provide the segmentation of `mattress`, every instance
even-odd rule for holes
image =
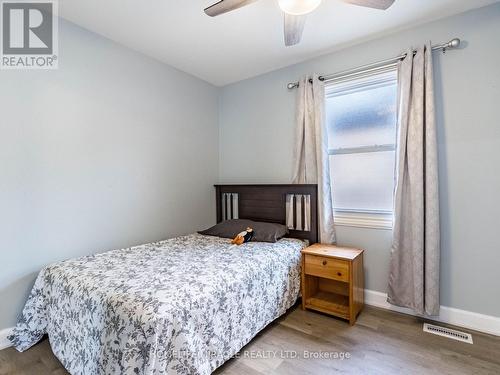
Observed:
[[[10,340],[18,350],[25,351],[48,333],[53,352],[71,374],[208,374],[234,355],[268,324],[284,313],[296,302],[300,287],[300,250],[305,247],[305,242],[294,239],[283,239],[275,243],[250,242],[239,246],[231,245],[228,239],[192,234],[154,243],[107,252],[52,264],[41,270]]]

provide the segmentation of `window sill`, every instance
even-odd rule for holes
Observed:
[[[378,211],[370,212],[346,211],[336,211],[334,215],[334,219],[335,225],[340,226],[367,228],[375,229],[392,230],[393,224],[393,214],[388,212],[376,212]]]

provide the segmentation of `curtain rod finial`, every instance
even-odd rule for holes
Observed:
[[[461,42],[462,41],[458,38],[455,38],[451,40],[448,44],[450,48],[458,48],[460,46]]]
[[[299,87],[299,83],[298,82],[294,82],[292,83],[288,83],[287,86],[288,89],[291,90],[295,88],[298,88]]]

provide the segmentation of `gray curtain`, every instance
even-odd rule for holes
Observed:
[[[411,308],[418,314],[439,315],[439,277],[440,243],[438,183],[437,141],[434,105],[432,54],[431,44],[428,44],[417,49],[415,56],[410,49],[407,56],[401,63],[399,69],[399,88],[398,133],[396,159],[395,218],[391,253],[388,298],[388,302],[395,305]]]
[[[330,181],[330,172],[328,150],[328,142],[325,117],[325,95],[324,84],[319,80],[317,75],[303,77],[299,82],[299,87],[297,91],[296,132],[294,152],[293,171],[292,183],[301,184],[311,183],[318,184],[318,210],[320,239],[321,243],[335,243],[335,234],[333,216],[333,210]]]

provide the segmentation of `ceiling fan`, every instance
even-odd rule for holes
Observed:
[[[299,43],[301,39],[307,14],[313,11],[320,5],[322,0],[277,0],[280,7],[284,14],[284,37],[286,46],[291,46]],[[203,11],[208,15],[214,17],[223,14],[250,4],[259,0],[221,0],[207,8]],[[393,4],[395,0],[340,0],[344,2],[355,5],[383,10],[387,9]]]

